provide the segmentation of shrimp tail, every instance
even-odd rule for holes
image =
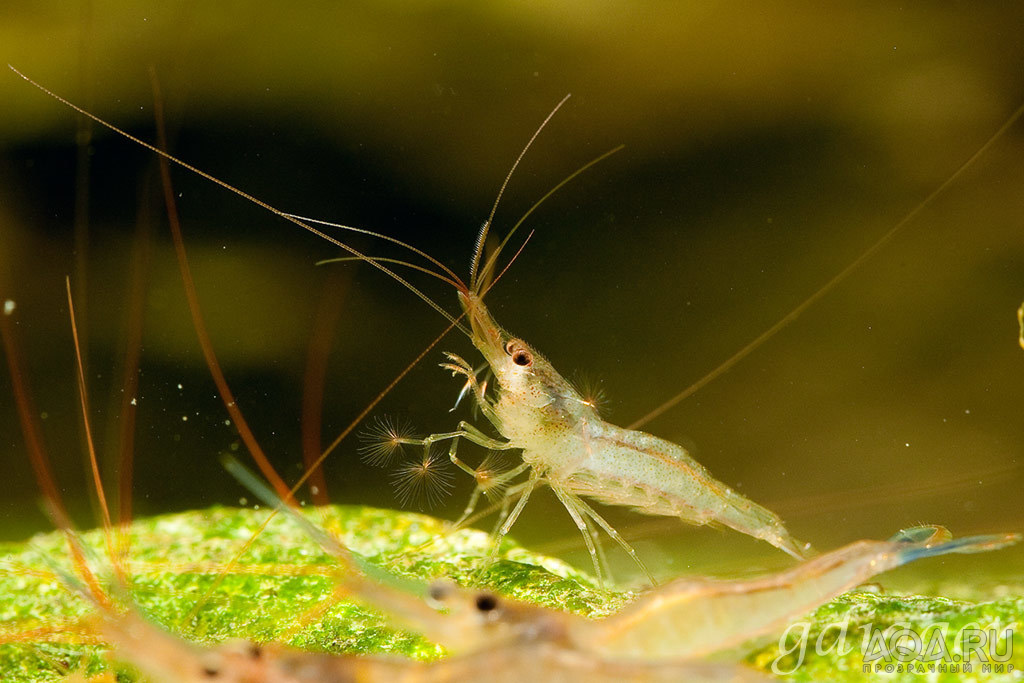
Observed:
[[[900,565],[924,558],[953,553],[964,554],[984,552],[1012,545],[1021,539],[1021,535],[1017,533],[982,535],[953,539],[951,534],[944,526],[932,525],[902,530],[890,539],[891,543],[907,544],[907,548],[899,552],[898,561]]]
[[[729,490],[719,494],[726,503],[714,522],[765,541],[785,552],[799,562],[808,559],[818,554],[809,543],[799,541],[790,534],[779,517],[774,513],[733,491]]]

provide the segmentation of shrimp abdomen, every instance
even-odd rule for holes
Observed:
[[[581,438],[586,452],[569,472],[554,470],[548,474],[553,484],[610,505],[626,505],[648,515],[675,516],[688,523],[698,525],[717,523],[766,541],[801,559],[808,550],[791,536],[778,516],[716,480],[679,445],[643,432],[624,429],[605,423],[591,424]]]

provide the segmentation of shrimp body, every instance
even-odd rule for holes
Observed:
[[[618,614],[596,620],[499,596],[487,590],[461,588],[449,583],[435,584],[429,589],[431,607],[419,597],[348,573],[337,577],[361,601],[378,607],[412,628],[438,639],[452,654],[435,662],[418,662],[395,657],[308,653],[273,645],[259,646],[244,643],[208,648],[189,643],[141,619],[135,612],[102,611],[101,633],[119,658],[131,661],[156,681],[171,683],[329,683],[387,681],[431,682],[488,680],[492,683],[517,683],[524,680],[669,682],[674,681],[774,681],[759,671],[735,663],[702,661],[700,657],[733,647],[776,628],[879,573],[914,560],[945,554],[990,551],[1018,541],[1016,533],[953,539],[944,527],[932,526],[904,530],[888,541],[859,541],[774,575],[740,581],[680,580],[648,592]],[[346,564],[350,559],[345,549],[332,540],[324,547]]]
[[[680,446],[643,432],[624,429],[605,422],[585,426],[581,438],[588,455],[574,472],[556,484],[606,504],[630,506],[643,514],[673,516],[691,524],[718,523],[767,542],[798,558],[803,556],[805,548],[790,535],[777,515],[739,494],[715,479]]]
[[[660,661],[698,657],[734,646],[779,627],[882,572],[919,559],[952,553],[977,553],[996,549],[1018,542],[1019,534],[1002,534],[970,537],[953,540],[949,531],[942,526],[922,526],[900,532],[887,541],[858,541],[774,575],[744,581],[679,580],[646,594],[620,613],[599,621],[576,621],[573,636],[575,641],[609,658],[635,659],[639,661]]]
[[[810,547],[795,540],[774,513],[739,494],[715,478],[681,446],[643,432],[622,428],[603,421],[594,408],[558,373],[548,361],[525,342],[508,334],[497,324],[478,295],[460,292],[460,301],[470,322],[473,344],[483,354],[500,387],[497,400],[490,400],[477,388],[474,392],[483,412],[508,442],[507,448],[521,449],[524,462],[540,473],[560,497],[584,496],[610,505],[629,506],[644,514],[673,516],[694,525],[717,523],[766,541],[797,558],[803,558]]]

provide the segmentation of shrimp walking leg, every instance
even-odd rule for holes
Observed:
[[[596,523],[603,530],[626,552],[645,575],[652,585],[657,585],[657,582],[647,567],[640,559],[636,552],[614,527],[609,523],[587,503],[581,498],[571,494],[567,494],[581,512]]]
[[[604,575],[602,571],[598,556],[593,533],[588,520],[581,514],[574,501],[570,498],[568,493],[557,487],[553,487],[553,491],[568,512],[581,534],[592,561],[593,567],[600,586],[605,587]]]
[[[485,566],[490,565],[496,558],[501,542],[515,523],[525,507],[529,499],[532,492],[542,480],[542,472],[535,468],[531,470],[529,479],[523,484],[523,488],[521,496],[512,511],[505,519],[496,533],[493,534],[493,545],[491,551],[488,556]]]

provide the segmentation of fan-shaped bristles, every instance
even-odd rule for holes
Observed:
[[[420,458],[403,463],[390,475],[397,496],[402,507],[406,507],[413,503],[419,508],[436,506],[451,492],[453,484],[453,474],[446,469],[448,458],[434,454],[426,453]]]
[[[397,419],[385,416],[376,418],[372,426],[360,433],[358,438],[362,443],[358,450],[364,462],[370,465],[380,467],[390,464],[396,455],[402,452],[403,445],[410,439],[414,438],[412,423],[404,419]]]
[[[495,499],[500,497],[508,486],[511,478],[510,474],[509,459],[505,453],[498,451],[489,451],[482,463],[475,470],[475,479],[480,490],[487,496]]]
[[[581,398],[584,404],[593,408],[601,415],[605,415],[608,402],[607,396],[600,381],[584,374],[578,373],[573,377],[572,384]]]

